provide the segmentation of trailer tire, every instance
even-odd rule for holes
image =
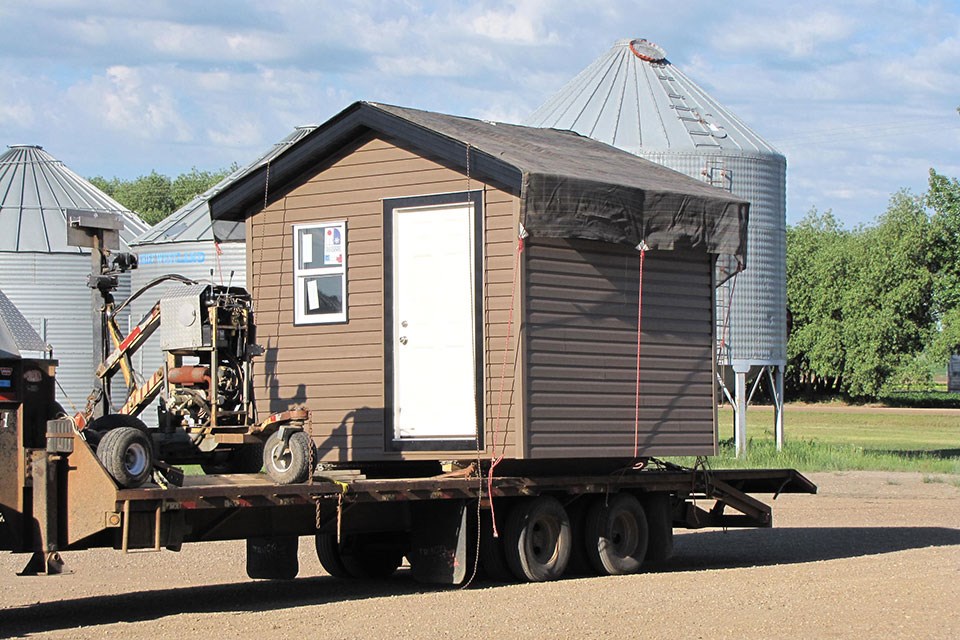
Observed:
[[[280,484],[294,484],[304,482],[309,476],[312,471],[310,467],[311,456],[312,440],[305,431],[296,431],[290,435],[286,452],[281,452],[283,445],[279,430],[271,434],[265,444],[263,451],[263,465],[271,479]]]
[[[153,469],[153,452],[151,440],[145,431],[131,426],[122,426],[107,431],[100,440],[97,446],[97,457],[110,475],[122,488],[138,488],[151,477]]]
[[[643,507],[637,498],[627,493],[619,493],[609,497],[598,497],[587,511],[584,531],[585,535],[587,557],[595,570],[603,575],[624,575],[638,572],[645,557],[648,543],[648,530],[646,517]]]
[[[383,534],[353,534],[349,536],[341,536],[340,553],[342,562],[350,577],[358,579],[380,579],[388,577],[394,574],[402,563],[404,554],[403,549],[398,546],[394,547],[383,541]]]
[[[562,504],[551,496],[540,496],[535,498],[524,500],[515,506],[507,518],[504,545],[505,554],[508,565],[516,578],[524,581],[541,582],[559,579],[566,569],[572,549],[572,537],[569,518]]]
[[[318,559],[322,567],[327,573],[333,577],[344,579],[352,577],[343,562],[336,535],[317,532],[315,535],[315,546]]]
[[[486,578],[496,582],[515,582],[516,580],[507,562],[503,542],[503,531],[498,531],[500,537],[493,537],[493,523],[490,511],[484,511],[481,516],[481,529],[479,555],[482,568]],[[503,508],[504,504],[498,504],[499,508]],[[502,517],[497,519],[502,521]]]

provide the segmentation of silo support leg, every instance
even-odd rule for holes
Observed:
[[[746,379],[746,372],[735,372],[735,398],[736,402],[735,409],[735,441],[736,457],[742,457],[746,452],[746,410],[747,402]]]
[[[784,430],[784,371],[785,367],[781,364],[770,368],[771,384],[774,406],[774,425],[776,445],[777,451],[781,451],[785,443]]]

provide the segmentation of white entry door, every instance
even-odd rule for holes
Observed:
[[[442,440],[474,438],[476,434],[475,291],[474,212],[470,203],[440,206],[395,209],[393,255],[394,438],[398,440]]]

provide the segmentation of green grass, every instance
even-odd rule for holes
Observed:
[[[960,474],[960,414],[945,412],[905,412],[888,409],[827,404],[823,405],[787,405],[785,412],[785,428],[786,444],[782,452],[776,451],[773,433],[773,410],[768,407],[751,407],[747,412],[747,456],[736,459],[733,444],[732,410],[723,408],[719,414],[721,446],[720,455],[712,458],[709,463],[715,468],[745,468],[786,467],[806,471],[872,470],[889,471],[911,471],[929,474]],[[673,460],[688,465],[693,463],[692,457]]]

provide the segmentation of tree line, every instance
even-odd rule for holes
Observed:
[[[931,169],[927,191],[919,196],[904,190],[893,195],[886,211],[872,224],[846,229],[830,211],[810,210],[803,219],[787,229],[787,287],[789,331],[786,383],[790,396],[842,395],[853,398],[874,398],[894,390],[930,388],[935,371],[942,371],[950,355],[960,350],[960,183]]]
[[[159,222],[200,194],[216,184],[236,169],[237,165],[228,168],[212,171],[200,170],[195,167],[173,179],[155,171],[131,180],[122,180],[115,177],[108,180],[100,175],[89,179],[91,183],[132,211],[136,212],[149,224],[153,225]]]

